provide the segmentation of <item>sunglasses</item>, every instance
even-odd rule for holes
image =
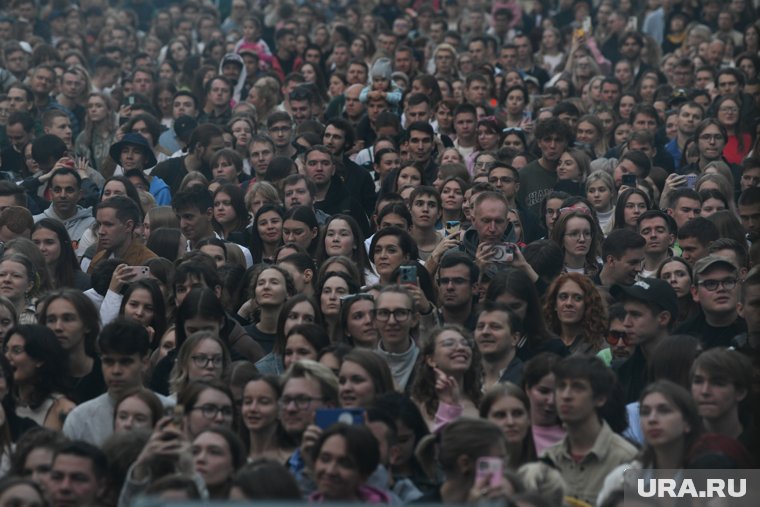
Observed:
[[[374,303],[375,300],[373,295],[368,293],[357,293],[355,294],[351,294],[344,296],[340,297],[340,302],[341,306],[349,305],[355,301],[360,300],[366,300],[370,301]]]
[[[616,346],[622,339],[625,346],[629,346],[634,344],[634,339],[628,336],[627,332],[621,331],[610,330],[606,336],[606,340],[609,345]]]

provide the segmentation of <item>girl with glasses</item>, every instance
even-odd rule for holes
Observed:
[[[207,331],[202,331],[192,334],[181,346],[177,354],[177,358],[170,375],[170,392],[175,396],[191,382],[200,379],[210,380],[215,379],[219,380],[228,378],[230,363],[230,356],[225,346],[218,337]]]
[[[743,130],[741,121],[742,101],[737,95],[728,94],[722,96],[717,99],[712,107],[717,119],[726,130],[728,135],[726,143],[722,153],[725,160],[731,164],[740,164],[752,148],[752,140],[750,134]]]
[[[560,246],[564,259],[564,271],[578,273],[593,276],[597,274],[599,270],[598,258],[601,250],[601,240],[598,235],[598,226],[588,211],[570,208],[564,213],[560,213],[551,231],[551,239]]]
[[[436,420],[440,417],[450,419],[452,410],[470,417],[478,417],[477,408],[480,402],[482,391],[481,359],[471,335],[459,326],[453,325],[445,325],[437,329],[422,341],[417,367],[410,390],[410,394],[432,431]]]
[[[199,379],[191,382],[177,394],[177,405],[184,407],[184,416],[181,429],[186,437],[193,438],[208,428],[215,427],[222,427],[230,429],[235,427],[235,413],[233,396],[226,382],[218,379],[207,380]]]

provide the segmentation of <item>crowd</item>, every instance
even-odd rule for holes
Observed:
[[[621,506],[627,469],[754,468],[760,457],[760,23],[750,0],[493,0],[367,0],[311,3],[282,0],[123,0],[8,0],[0,10],[0,507],[128,507],[141,500],[266,500],[384,504],[497,502],[518,507]]]

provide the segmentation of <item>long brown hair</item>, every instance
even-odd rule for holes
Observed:
[[[564,273],[555,279],[549,288],[545,296],[544,311],[544,316],[550,330],[559,335],[562,329],[557,312],[556,298],[561,288],[569,281],[576,282],[583,292],[584,313],[582,317],[583,329],[582,340],[594,345],[596,349],[601,349],[602,339],[605,335],[608,325],[608,318],[606,308],[598,291],[588,277],[577,273]]]

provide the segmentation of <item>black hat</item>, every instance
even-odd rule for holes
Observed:
[[[633,299],[648,303],[652,303],[671,314],[671,318],[674,319],[678,316],[678,298],[674,289],[669,283],[664,280],[652,278],[643,278],[631,285],[614,285],[609,292],[617,299],[621,297]]]
[[[187,141],[192,133],[198,125],[197,121],[193,118],[187,115],[182,115],[175,119],[174,123],[173,128],[178,138]]]
[[[124,147],[130,145],[142,148],[144,154],[146,159],[144,169],[152,167],[157,164],[157,160],[148,142],[141,134],[131,132],[125,134],[119,142],[115,143],[110,147],[109,152],[110,157],[118,164],[120,161],[121,152]]]

